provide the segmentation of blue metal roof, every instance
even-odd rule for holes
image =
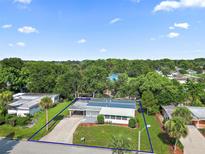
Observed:
[[[91,106],[104,107],[108,107],[123,108],[127,108],[136,109],[136,105],[135,101],[125,100],[100,100],[94,101],[96,100],[92,100],[88,102],[87,106]]]

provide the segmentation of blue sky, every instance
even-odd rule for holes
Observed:
[[[138,59],[159,59],[163,58],[180,59],[192,59],[198,57],[205,57],[205,0],[114,0],[0,0],[0,59],[8,57],[19,57],[26,60],[72,60],[95,59],[117,58]]]

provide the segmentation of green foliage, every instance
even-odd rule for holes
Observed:
[[[134,118],[130,118],[129,121],[128,126],[131,128],[135,128],[136,126],[136,119]]]
[[[12,127],[16,126],[17,117],[15,116],[7,116],[6,119],[6,123],[12,126]]]
[[[172,119],[168,120],[165,124],[165,128],[167,132],[170,137],[175,139],[175,149],[176,151],[176,146],[178,142],[181,137],[186,137],[188,133],[188,131],[187,127],[182,119],[178,117],[173,117]]]
[[[0,116],[0,125],[4,124],[5,122],[5,117],[1,115]]]
[[[182,74],[188,74],[186,70],[182,69],[178,71]]]
[[[172,114],[172,117],[177,117],[181,118],[184,123],[186,124],[190,124],[192,119],[192,114],[190,110],[185,107],[177,107]]]
[[[103,91],[106,87],[106,85],[108,74],[105,68],[97,66],[91,66],[87,67],[83,72],[82,79],[82,90],[93,94],[93,97],[95,97],[95,93],[98,91]]]
[[[167,132],[171,138],[174,138],[178,140],[179,139],[182,137],[186,137],[186,136],[188,132],[187,126],[185,124],[182,120],[181,118],[177,117],[173,117],[173,118],[169,120],[165,123],[165,127]]]
[[[98,115],[97,118],[98,124],[104,124],[104,115]]]
[[[147,109],[147,113],[151,113],[152,114],[158,112],[159,107],[157,103],[158,103],[154,96],[152,92],[148,90],[149,91],[144,91],[142,95],[142,102],[143,108],[146,108]]]
[[[0,100],[4,102],[9,103],[12,99],[12,92],[8,91],[4,91],[0,93]]]
[[[129,149],[130,147],[129,140],[127,138],[119,136],[120,137],[114,136],[112,136],[112,141],[111,139],[110,147],[114,148],[114,149],[112,153],[115,154],[122,154],[129,153],[125,150],[120,150],[123,149]]]
[[[52,102],[53,103],[51,98],[49,97],[43,97],[40,102],[40,107],[45,110],[46,109],[50,108],[52,106]]]
[[[12,93],[9,91],[3,91],[5,92],[1,92],[0,95],[0,115],[1,115],[5,116],[7,112],[7,107],[8,103],[12,100]]]
[[[16,125],[23,126],[27,125],[27,123],[28,125],[31,120],[32,119],[28,116],[26,117],[17,117],[16,120]]]
[[[205,89],[205,77],[201,75],[198,83],[189,81],[186,85],[181,85],[176,81],[172,81],[167,78],[162,76],[155,72],[155,70],[160,70],[165,75],[169,74],[171,71],[175,71],[176,67],[181,69],[181,71],[190,69],[198,72],[199,74],[205,67],[205,59],[203,58],[192,60],[171,60],[167,59],[155,60],[134,60],[118,59],[96,60],[72,61],[57,62],[35,61],[23,61],[18,58],[8,58],[0,61],[0,92],[8,90],[13,93],[20,92],[52,93],[59,93],[64,98],[70,98],[70,99],[79,95],[82,96],[86,95],[96,97],[96,93],[100,97],[104,97],[104,91],[107,90],[111,91],[113,97],[135,97],[140,98],[144,91],[151,91],[157,102],[157,106],[168,104],[174,102],[181,102],[190,105],[201,106],[205,104],[205,95],[203,89]],[[113,73],[119,74],[119,80],[113,83],[107,80],[107,77]]]

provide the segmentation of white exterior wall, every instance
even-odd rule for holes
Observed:
[[[59,101],[59,95],[58,95],[54,97],[51,97],[51,98],[53,102],[54,103],[58,103]]]
[[[99,115],[99,111],[86,111],[86,117],[97,117]]]
[[[129,123],[129,119],[131,118],[126,119],[128,120],[124,120],[110,119],[105,119],[105,122],[109,123],[120,124],[128,124]]]
[[[20,109],[16,110],[12,109],[10,110],[9,108],[8,113],[9,114],[16,114],[18,116],[22,116],[23,117],[30,113],[29,110],[22,110]]]

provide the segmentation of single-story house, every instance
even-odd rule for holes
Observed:
[[[91,98],[87,100],[82,100],[80,99],[75,102],[69,109],[71,117],[73,115],[83,115],[84,117],[84,123],[96,123],[97,121],[97,117],[99,114],[104,115],[105,122],[109,123],[120,124],[128,124],[129,120],[131,117],[135,117],[136,113],[135,114],[136,108],[136,102],[133,100],[125,100],[107,99],[108,98],[100,99]]]
[[[193,119],[192,120],[192,124],[196,126],[198,128],[205,128],[205,107],[201,107],[189,106],[184,106],[191,111]],[[172,118],[172,114],[174,111],[176,107],[177,106],[171,105],[167,105],[169,106],[161,106],[162,108],[162,112],[164,119],[166,119],[167,120]]]
[[[25,116],[29,114],[32,115],[40,110],[39,104],[41,99],[46,96],[51,98],[54,104],[59,102],[59,95],[57,94],[51,94],[27,93],[19,93],[14,95],[13,96],[13,102],[8,105],[8,114],[16,114],[18,116]]]

